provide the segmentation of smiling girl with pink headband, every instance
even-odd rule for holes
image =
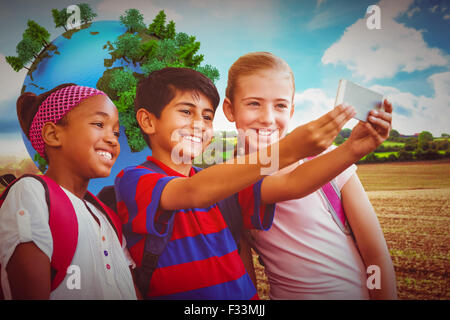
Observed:
[[[118,111],[106,94],[96,89],[72,84],[64,84],[38,96],[29,92],[22,94],[17,101],[17,112],[21,127],[35,149],[48,163],[48,169],[44,176],[25,176],[12,183],[3,195],[0,204],[0,255],[2,291],[6,299],[137,299],[129,266],[134,265],[129,257],[119,224],[107,208],[87,190],[89,179],[108,176],[112,167],[120,152]],[[56,286],[54,280],[54,253],[65,239],[57,243],[56,232],[66,231],[52,229],[52,219],[63,213],[52,211],[51,205],[63,199],[67,199],[65,208],[69,211],[73,205],[75,227],[66,225],[67,230],[75,228],[75,247],[69,266],[65,266]],[[60,200],[51,195],[50,189],[62,190]],[[74,271],[71,278],[69,271]]]

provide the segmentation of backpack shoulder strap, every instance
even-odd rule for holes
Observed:
[[[173,229],[173,221],[172,219],[168,226],[168,234],[164,237],[159,237],[155,235],[148,234],[145,236],[145,240],[143,256],[141,261],[141,265],[135,269],[135,276],[136,284],[140,291],[144,299],[146,299],[150,284],[153,273],[156,270],[159,258],[164,251],[171,237]]]
[[[336,183],[335,179],[334,179],[324,185],[320,188],[320,192],[327,203],[328,208],[331,215],[333,219],[339,227],[341,231],[348,235],[352,235],[352,232],[350,226],[346,217],[346,214],[342,202],[342,196],[340,191]],[[308,157],[306,160],[309,161],[315,157]]]
[[[11,187],[19,180],[26,177],[31,177],[36,179],[43,185],[45,192],[45,198],[49,211],[49,225],[53,240],[53,251],[51,259],[51,289],[52,291],[58,287],[65,277],[68,268],[73,258],[76,249],[78,237],[78,224],[74,208],[68,197],[58,184],[48,177],[44,176],[26,174],[11,182],[4,191],[0,197],[0,206],[2,205]]]
[[[329,210],[334,220],[342,231],[347,235],[351,235],[352,233],[350,226],[346,217],[345,211],[342,204],[341,195],[340,191],[337,186],[334,180],[322,186],[320,190],[328,205]]]
[[[50,264],[51,270],[51,291],[55,290],[61,283],[66,275],[67,269],[72,261],[77,246],[78,238],[78,223],[74,208],[69,198],[59,185],[51,179],[45,176],[41,176],[29,174],[26,174],[11,182],[3,192],[0,198],[0,206],[2,205],[9,191],[14,184],[21,179],[26,177],[30,177],[34,178],[40,182],[44,188],[45,192],[45,200],[47,204],[49,212],[49,225],[53,240],[53,251]]]
[[[5,188],[0,196],[0,207],[1,207],[7,196],[12,186],[16,183],[21,179],[27,177],[31,177],[36,179],[42,183],[42,181],[40,178],[41,176],[30,174],[25,174],[21,176],[22,177],[12,179],[6,186],[6,188]],[[47,197],[47,193],[46,196],[46,201],[48,200]],[[3,179],[3,175],[1,178]],[[44,188],[45,190],[45,185]]]
[[[148,160],[139,165],[145,167],[157,173],[167,174],[166,173],[162,168],[161,168],[153,162]]]
[[[115,191],[114,185],[110,185],[102,188],[98,194],[96,196],[100,201],[115,212],[117,212],[116,196]]]
[[[173,218],[168,225],[168,231],[165,237],[159,237],[154,235],[148,234],[145,237],[144,250],[141,265],[134,270],[136,283],[136,284],[145,300],[146,297],[149,289],[151,278],[155,270],[156,270],[159,258],[164,251],[171,237],[173,228]],[[165,171],[151,161],[147,161],[141,164],[141,165],[155,172],[165,174]]]
[[[236,193],[231,196],[218,202],[218,206],[221,213],[230,231],[237,246],[239,253],[240,251],[240,240],[242,233],[243,229],[243,225],[241,209],[238,199],[238,194]]]
[[[2,185],[6,187],[0,196],[0,208],[1,208],[12,185],[18,180],[14,175],[8,175],[10,174],[6,175],[3,175],[0,177],[0,181]],[[1,264],[0,266],[0,301],[5,299],[2,288],[1,279]],[[5,179],[6,176],[10,176],[10,179]]]
[[[85,200],[89,201],[91,203],[104,214],[113,228],[119,240],[120,244],[122,244],[122,224],[116,212],[104,203],[98,198],[90,192],[88,190],[85,197]]]
[[[58,287],[66,275],[69,266],[73,258],[77,246],[78,236],[78,223],[74,207],[66,194],[58,184],[51,179],[45,176],[39,176],[44,181],[43,185],[45,189],[49,199],[48,203],[49,207],[49,224],[53,239],[53,251],[51,260],[52,278],[51,289],[52,291]]]

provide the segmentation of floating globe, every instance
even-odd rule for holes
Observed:
[[[130,70],[140,72],[140,66],[129,63],[122,59],[116,59],[112,65],[108,65],[105,60],[112,59],[106,43],[114,43],[118,37],[126,32],[126,28],[118,21],[96,21],[82,28],[67,32],[55,39],[50,47],[43,53],[38,61],[34,63],[23,84],[22,92],[32,92],[38,95],[51,89],[63,83],[74,83],[78,85],[97,88],[97,83],[107,69],[118,67],[126,67]],[[121,147],[121,152],[108,178],[91,179],[88,189],[96,195],[104,186],[112,185],[116,176],[124,167],[144,162],[147,156],[151,154],[151,150],[147,148],[140,152],[132,153],[125,134],[125,128],[121,126],[121,134],[119,140]],[[30,156],[34,160],[36,152],[26,136],[22,134],[25,145]]]

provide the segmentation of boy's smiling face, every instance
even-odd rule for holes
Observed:
[[[147,131],[150,140],[153,155],[161,160],[174,162],[171,155],[174,154],[190,160],[200,155],[210,142],[213,134],[213,120],[215,111],[209,100],[204,94],[194,91],[177,91],[175,97],[164,107],[159,118],[151,115],[153,123],[151,131]]]
[[[229,121],[236,122],[236,126],[240,133],[245,133],[245,140],[246,150],[257,150],[277,141],[277,138],[281,138],[285,136],[288,128],[288,123],[293,114],[294,109],[293,100],[293,87],[291,77],[285,72],[281,72],[277,70],[263,70],[253,74],[239,77],[233,97],[233,103],[229,99],[225,99],[224,106],[224,112]]]

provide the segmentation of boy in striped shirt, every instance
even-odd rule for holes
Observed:
[[[235,159],[200,170],[192,166],[192,160],[203,152],[211,140],[213,133],[213,118],[220,99],[216,88],[210,80],[199,72],[185,68],[166,68],[152,73],[138,84],[135,103],[136,117],[144,137],[152,152],[146,165],[130,166],[121,171],[116,178],[115,185],[118,213],[124,225],[123,229],[130,252],[138,267],[141,265],[146,239],[149,235],[154,239],[168,237],[168,242],[159,258],[148,286],[144,291],[144,298],[159,299],[258,299],[257,291],[245,269],[230,231],[223,217],[227,210],[234,210],[232,206],[218,206],[219,201],[234,201],[242,214],[244,227],[266,230],[271,226],[275,206],[264,199],[271,198],[264,191],[264,186],[273,183],[291,183],[293,187],[309,194],[357,160],[351,155],[332,161],[322,156],[310,161],[310,166],[315,166],[322,172],[317,178],[302,180],[300,171],[287,175],[285,182],[271,176],[264,178],[272,164],[263,163],[261,154],[277,155],[278,166],[272,168],[274,172],[303,158],[320,153],[330,145],[346,121],[354,115],[353,108],[340,106],[318,119],[295,129],[285,138],[259,151],[251,160],[249,155]]]

